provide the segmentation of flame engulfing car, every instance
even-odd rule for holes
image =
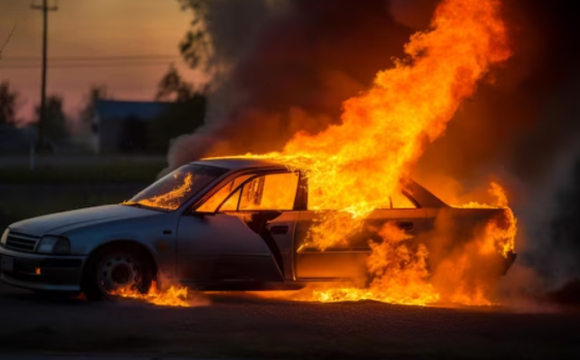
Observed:
[[[369,240],[373,239],[373,233],[364,230],[342,245],[320,250],[307,241],[309,229],[325,211],[309,209],[309,201],[308,179],[299,171],[290,171],[284,166],[270,161],[251,159],[208,159],[187,164],[159,180],[123,204],[94,207],[33,218],[12,224],[3,234],[0,247],[2,280],[10,284],[36,290],[83,292],[91,299],[99,299],[128,286],[146,293],[153,280],[177,282],[203,289],[235,289],[242,290],[298,288],[309,282],[322,282],[358,278],[365,274],[365,261],[370,253]],[[435,219],[443,214],[452,220],[456,234],[466,234],[492,218],[502,218],[502,209],[456,209],[450,207],[416,183],[407,181],[402,192],[389,198],[385,209],[374,211],[366,220],[367,228],[373,228],[389,221],[412,236],[408,241],[412,242],[419,238],[430,249],[436,247],[429,235],[435,227]],[[495,262],[499,273],[506,272],[516,256],[511,252],[503,255],[496,253],[489,261]]]

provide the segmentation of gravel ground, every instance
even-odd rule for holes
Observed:
[[[23,355],[5,354],[0,353],[0,358],[3,360],[163,360],[167,359],[176,360],[201,360],[203,359],[187,358],[172,358],[135,356],[119,355],[107,355],[103,356],[83,355]]]
[[[0,284],[0,350],[2,359],[20,359],[16,355],[42,359],[39,355],[96,356],[113,359],[125,356],[129,359],[178,357],[199,358],[366,359],[575,359],[580,358],[580,313],[574,311],[543,313],[520,313],[501,308],[485,309],[470,308],[454,309],[397,306],[367,301],[352,303],[324,304],[269,300],[245,294],[206,294],[211,305],[188,308],[167,308],[131,301],[92,303],[76,298],[44,298],[26,291]]]

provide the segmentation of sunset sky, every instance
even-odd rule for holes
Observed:
[[[107,86],[109,94],[118,99],[129,100],[152,100],[158,82],[166,71],[170,63],[174,63],[191,82],[199,78],[193,71],[186,69],[179,55],[178,44],[188,28],[192,17],[191,13],[182,11],[176,0],[49,0],[49,4],[58,6],[58,11],[49,13],[49,33],[47,94],[58,94],[64,97],[65,109],[70,117],[75,117],[86,100],[90,84],[101,84]],[[33,107],[40,102],[40,81],[41,77],[40,62],[42,43],[42,16],[40,11],[30,9],[30,0],[0,0],[0,43],[4,43],[7,35],[15,25],[14,35],[5,48],[0,61],[0,81],[9,80],[12,88],[21,93],[19,114],[25,120],[30,120]],[[69,59],[63,63],[63,58],[90,58],[86,59]],[[103,57],[115,57],[115,59],[103,59]]]

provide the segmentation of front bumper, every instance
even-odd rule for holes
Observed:
[[[31,253],[19,252],[0,247],[0,258],[8,258],[8,260],[1,259],[1,264],[11,264],[12,266],[3,265],[0,271],[0,280],[12,285],[25,288],[37,290],[79,292],[81,288],[82,269],[86,260],[86,256],[59,256]],[[37,274],[37,269],[40,269],[40,274]]]

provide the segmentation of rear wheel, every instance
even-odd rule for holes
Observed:
[[[135,291],[145,294],[150,288],[153,278],[152,265],[145,253],[138,248],[130,246],[119,246],[104,249],[95,254],[90,258],[83,283],[83,291],[89,300],[97,300],[116,297],[120,291]]]

